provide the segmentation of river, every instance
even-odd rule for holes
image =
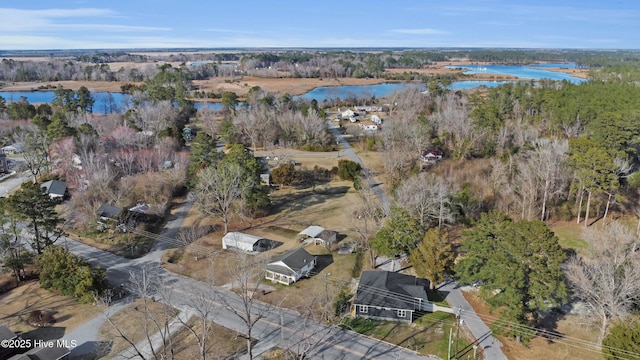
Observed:
[[[501,75],[508,75],[515,76],[521,79],[534,80],[546,79],[555,80],[566,80],[577,84],[587,80],[572,76],[566,73],[547,70],[547,68],[574,68],[574,64],[570,64],[511,65],[478,65],[472,64],[451,66],[447,68],[466,68],[465,74],[495,74],[497,79]],[[294,98],[314,99],[320,102],[330,99],[385,97],[393,92],[416,84],[402,83],[384,83],[371,85],[350,85],[327,87],[319,87]],[[129,95],[118,93],[96,92],[92,94],[95,100],[94,107],[94,113],[120,112],[128,105]],[[55,96],[53,91],[14,92],[0,91],[0,96],[9,102],[19,101],[23,96],[31,103],[50,103]],[[481,86],[496,87],[513,80],[464,80],[452,83],[448,88],[452,90],[472,89]],[[206,103],[208,108],[218,110],[222,107],[219,103]],[[205,103],[196,103],[197,108],[203,107]],[[419,85],[424,89],[424,84]]]

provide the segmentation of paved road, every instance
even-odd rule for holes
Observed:
[[[23,183],[31,179],[31,174],[27,171],[22,172],[18,172],[13,175],[6,178],[0,181],[0,197],[5,197],[9,195],[14,189],[18,187]]]
[[[254,314],[264,316],[253,329],[253,336],[261,343],[273,342],[272,346],[285,346],[293,350],[310,347],[312,355],[329,359],[424,359],[430,357],[423,357],[403,348],[363,336],[357,333],[322,324],[302,317],[294,311],[278,308],[258,302],[253,310]],[[114,284],[127,284],[131,272],[135,273],[145,271],[156,276],[181,300],[178,306],[191,307],[198,294],[207,291],[212,293],[211,300],[217,307],[217,312],[210,320],[244,334],[245,330],[237,317],[216,300],[216,296],[221,296],[225,301],[237,308],[242,308],[242,300],[237,294],[220,288],[215,288],[215,293],[204,284],[192,279],[169,273],[156,261],[148,261],[143,258],[133,261],[122,258],[115,255],[69,239],[66,239],[66,246],[74,253],[84,258],[93,265],[100,265],[106,268],[109,280]],[[80,355],[75,350],[71,356]]]
[[[317,358],[341,359],[437,359],[433,357],[425,357],[403,348],[363,336],[354,332],[333,327],[304,318],[295,312],[258,302],[253,312],[264,316],[254,327],[252,336],[258,340],[258,347],[267,348],[282,346],[296,351],[312,349],[310,354]],[[244,334],[245,330],[237,317],[216,300],[216,296],[220,296],[236,308],[242,308],[242,301],[236,293],[220,288],[215,288],[215,293],[206,285],[193,279],[170,273],[163,268],[159,262],[162,251],[175,245],[171,240],[180,226],[191,205],[189,199],[180,207],[167,224],[165,229],[149,254],[139,259],[130,260],[70,239],[65,239],[60,242],[74,253],[82,257],[94,266],[99,265],[107,269],[107,277],[114,286],[128,286],[131,273],[140,273],[144,271],[157,277],[180,300],[178,306],[183,309],[193,307],[193,302],[204,290],[212,293],[211,300],[217,308],[217,312],[210,320]],[[76,339],[80,342],[88,342],[85,346],[80,345],[72,351],[72,356],[81,355],[97,345],[89,336],[96,336],[91,331],[83,333],[84,329],[99,327],[99,320],[95,320],[77,329],[64,338],[71,340]]]
[[[466,326],[478,341],[478,344],[484,355],[484,358],[488,360],[506,360],[507,358],[501,350],[502,343],[491,335],[491,331],[487,325],[481,320],[470,305],[463,296],[457,281],[447,281],[438,287],[439,292],[446,293],[446,300],[450,306],[455,309],[460,309],[460,317]]]
[[[439,290],[448,293],[446,299],[452,309],[462,309],[460,317],[464,322],[476,339],[479,339],[479,346],[484,350],[485,359],[492,360],[505,360],[507,359],[501,349],[502,344],[492,336],[489,328],[477,315],[469,303],[464,299],[458,286],[457,282],[450,282],[441,286]],[[327,124],[338,140],[338,144],[343,147],[344,155],[353,161],[357,162],[365,169],[364,165],[348,143],[339,132],[337,127],[328,119]],[[369,177],[369,183],[380,202],[388,207],[390,203],[384,191],[378,184],[373,177]],[[392,260],[393,269],[399,268]]]
[[[342,148],[340,155],[348,158],[352,161],[356,162],[361,165],[362,169],[366,172],[368,171],[364,164],[347,141],[344,138],[335,125],[330,119],[326,119],[327,126],[332,132],[336,138],[338,143]],[[387,210],[390,208],[390,202],[385,192],[373,176],[368,176],[369,184],[373,192],[380,202],[383,208]]]

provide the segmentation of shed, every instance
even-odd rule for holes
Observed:
[[[304,248],[300,247],[300,248],[290,251],[273,259],[266,267],[265,278],[269,280],[287,285],[297,281],[302,277],[307,277],[316,265],[316,257],[308,253]]]
[[[243,233],[239,232],[229,232],[223,236],[222,241],[222,245],[223,249],[227,249],[230,247],[236,248],[244,251],[251,252],[259,251],[260,243],[263,238],[258,236]]]
[[[316,245],[320,244],[321,245],[327,246],[327,247],[335,243],[337,238],[337,232],[332,230],[323,230],[318,236],[314,237],[314,241]]]
[[[319,236],[325,229],[323,227],[317,226],[309,226],[298,234],[299,235],[306,235],[306,237],[315,238]]]

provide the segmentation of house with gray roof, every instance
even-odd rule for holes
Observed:
[[[65,197],[67,190],[67,186],[66,182],[58,180],[50,180],[41,184],[41,188],[43,192],[47,194],[53,199],[62,199]]]
[[[412,322],[416,311],[428,311],[429,302],[426,291],[428,287],[428,281],[411,275],[385,271],[368,270],[362,272],[352,309],[355,316],[376,319]]]
[[[287,252],[275,258],[267,264],[265,278],[274,282],[280,283],[285,285],[289,285],[299,280],[300,278],[309,276],[311,271],[315,268],[317,260],[316,257],[308,253],[304,248],[300,247],[300,248]]]

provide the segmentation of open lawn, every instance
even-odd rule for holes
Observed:
[[[209,329],[206,341],[206,349],[207,359],[229,359],[234,358],[236,354],[246,351],[246,341],[235,332],[210,321],[207,325]],[[174,359],[200,359],[198,342],[192,332],[188,329],[184,327],[171,336],[174,344]],[[202,321],[198,318],[193,318],[187,324],[200,336],[202,333]]]
[[[99,314],[99,309],[89,304],[81,304],[71,297],[58,295],[54,292],[42,289],[37,281],[28,281],[21,286],[0,295],[0,324],[7,326],[16,333],[21,333],[33,339],[52,339],[61,337],[68,332]],[[36,329],[27,323],[31,312],[36,310],[52,313],[55,323],[50,326]]]
[[[569,248],[573,249],[578,250],[585,248],[587,244],[582,238],[582,233],[584,229],[584,224],[578,224],[574,221],[557,221],[552,223],[548,224],[558,238],[561,246],[564,248]]]
[[[230,231],[238,231],[260,236],[281,243],[277,248],[254,256],[265,260],[301,245],[297,234],[309,225],[318,225],[328,229],[338,231],[338,238],[341,243],[355,240],[356,233],[352,230],[351,208],[361,200],[349,181],[332,181],[327,183],[301,188],[289,186],[279,190],[274,190],[271,195],[272,203],[270,214],[262,218],[241,220],[236,218],[230,226]],[[169,270],[200,279],[213,280],[216,285],[225,284],[232,281],[226,270],[234,263],[236,253],[231,250],[223,251],[221,244],[223,233],[220,219],[204,215],[194,206],[184,222],[183,227],[195,226],[200,227],[214,226],[216,230],[199,239],[187,247],[186,251],[174,250],[164,256],[165,265]],[[336,272],[333,268],[339,265],[330,264],[327,268],[327,272],[332,272],[334,278],[346,281],[351,281],[351,265],[345,265],[344,278],[342,270]],[[314,164],[324,164],[315,158],[303,158],[307,166],[313,168]],[[313,254],[320,253],[326,250],[319,246],[311,245],[307,249]]]
[[[410,325],[406,323],[358,318],[346,319],[340,325],[352,330],[417,352],[424,355],[436,355],[443,359],[447,359],[448,351],[448,339],[451,328],[453,333],[452,356],[457,348],[460,358],[466,359],[468,354],[472,358],[471,340],[467,338],[463,331],[457,332],[455,318],[452,314],[437,312],[424,314]]]

